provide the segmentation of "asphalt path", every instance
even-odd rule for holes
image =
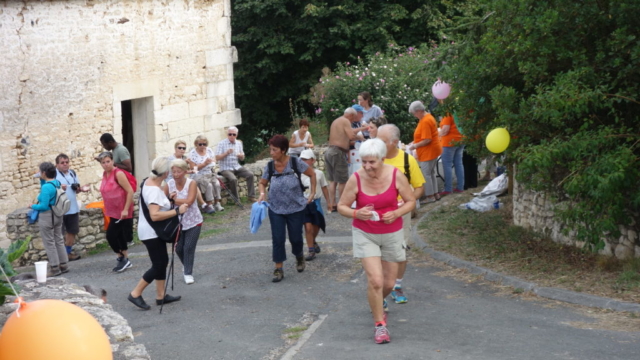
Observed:
[[[410,302],[399,305],[390,301],[389,324],[391,343],[377,346],[373,341],[373,322],[366,300],[366,279],[358,262],[351,257],[350,221],[336,214],[327,215],[328,231],[319,238],[323,252],[301,273],[297,273],[290,253],[284,269],[285,277],[281,283],[272,283],[271,238],[268,223],[256,234],[249,234],[248,218],[242,217],[230,223],[234,231],[199,240],[194,272],[195,284],[185,285],[182,279],[182,267],[176,256],[175,287],[167,293],[182,296],[182,300],[165,306],[162,315],[154,302],[155,284],[148,287],[143,296],[153,309],[143,312],[127,301],[127,296],[150,264],[143,244],[130,249],[133,267],[120,274],[112,273],[116,258],[109,252],[74,261],[66,278],[78,284],[89,284],[107,289],[109,304],[128,320],[137,342],[145,345],[153,359],[523,359],[637,359],[640,353],[640,329],[603,330],[596,319],[580,308],[551,301],[511,294],[496,286],[471,278],[452,275],[451,268],[418,252],[409,253],[410,264],[403,283]]]

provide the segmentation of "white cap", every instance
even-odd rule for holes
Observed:
[[[302,159],[315,159],[315,155],[312,149],[306,149],[301,152],[300,157]]]

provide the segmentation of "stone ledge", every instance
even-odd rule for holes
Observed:
[[[101,325],[109,337],[114,360],[151,360],[144,345],[135,343],[132,330],[127,321],[108,304],[104,303],[100,298],[87,292],[84,287],[71,283],[63,277],[56,278],[48,279],[46,284],[39,284],[35,280],[17,281],[22,289],[20,293],[24,300],[28,302],[44,299],[56,299],[65,301],[78,306],[90,313]],[[0,306],[0,329],[17,308],[19,304],[13,303],[15,296],[8,296],[10,302]]]

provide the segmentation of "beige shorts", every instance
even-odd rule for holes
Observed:
[[[406,245],[410,245],[412,244],[411,237],[411,231],[412,227],[411,226],[411,212],[410,212],[402,216],[403,222],[403,236],[405,244]]]
[[[381,257],[382,260],[390,262],[401,262],[406,260],[404,236],[404,232],[402,229],[393,233],[381,234],[369,234],[355,227],[352,228],[353,244],[353,254],[354,258]]]

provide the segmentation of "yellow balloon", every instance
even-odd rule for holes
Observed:
[[[15,312],[10,316],[0,334],[0,360],[18,359],[25,360],[45,359],[50,360],[113,360],[109,338],[97,320],[90,313],[75,305],[59,300],[46,299],[27,303],[20,309],[20,318]]]
[[[490,132],[486,138],[486,147],[492,152],[497,154],[502,152],[506,150],[509,145],[510,141],[510,135],[508,131],[504,128],[496,128]]]

